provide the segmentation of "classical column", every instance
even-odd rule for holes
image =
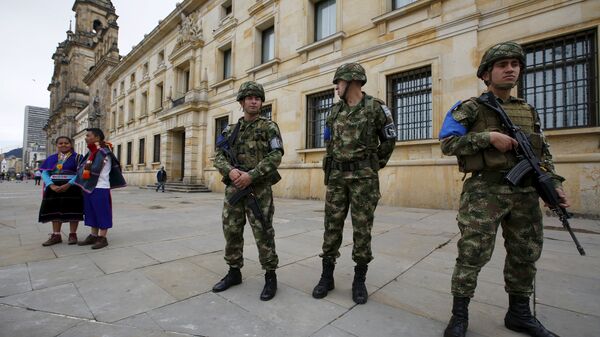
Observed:
[[[201,182],[201,176],[199,171],[200,153],[199,148],[200,136],[199,127],[195,125],[185,127],[185,150],[184,181],[185,183],[194,184]]]

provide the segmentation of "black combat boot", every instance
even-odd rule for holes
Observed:
[[[241,272],[239,268],[230,268],[226,276],[217,283],[213,287],[212,291],[216,293],[217,292],[225,291],[232,286],[240,284],[242,280]]]
[[[333,276],[335,265],[335,260],[328,258],[322,258],[322,272],[321,277],[318,283],[315,287],[313,291],[312,296],[317,299],[323,298],[327,295],[329,291],[334,289],[334,280]]]
[[[266,272],[265,277],[265,285],[262,292],[259,298],[263,301],[267,301],[271,299],[275,296],[277,289],[277,279],[276,274],[274,270],[271,270]]]
[[[465,337],[468,326],[468,306],[470,301],[470,297],[454,297],[453,299],[452,316],[444,332],[444,337]]]
[[[525,333],[533,337],[559,337],[554,333],[549,331],[531,314],[529,303],[529,298],[524,296],[509,295],[509,308],[505,318],[505,325],[508,329],[519,332]]]
[[[352,287],[352,297],[354,302],[358,304],[366,304],[368,297],[368,293],[365,285],[366,275],[368,267],[365,263],[364,265],[356,265],[354,269],[355,273],[353,282]]]

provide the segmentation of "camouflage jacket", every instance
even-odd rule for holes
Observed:
[[[458,157],[460,167],[463,172],[474,172],[475,177],[481,171],[493,171],[504,172],[511,169],[517,161],[514,151],[502,153],[495,149],[490,142],[490,132],[495,131],[507,134],[506,130],[502,127],[498,117],[489,113],[483,105],[478,102],[477,98],[473,97],[463,102],[449,111],[442,129],[441,136],[448,124],[457,123],[464,127],[464,134],[453,134],[442,139],[441,148],[444,155],[454,155]],[[523,100],[511,96],[507,102],[497,99],[511,119],[513,123],[520,127],[529,137],[533,147],[540,159],[542,168],[551,174],[556,187],[560,187],[564,178],[556,174],[548,143],[542,131],[539,117],[534,108]],[[512,187],[507,183],[500,180],[496,183],[484,182],[482,179],[480,187],[499,193],[532,192],[536,189],[532,186],[524,186]],[[483,158],[484,166],[481,170],[473,169],[465,169],[464,158],[479,155]],[[500,161],[499,168],[495,169],[489,163],[495,161]],[[521,111],[521,116],[511,112],[512,111]],[[485,119],[492,119],[481,122]]]
[[[232,147],[233,153],[237,154],[237,159],[240,165],[239,169],[248,172],[252,179],[252,182],[257,184],[261,183],[274,184],[280,179],[277,169],[281,162],[283,154],[283,147],[281,143],[281,135],[277,124],[267,118],[261,117],[249,122],[242,117],[237,122],[241,124],[236,141],[230,140],[230,144]],[[221,149],[218,149],[214,160],[214,165],[224,177],[224,182],[227,184],[229,180],[229,173],[234,168]],[[229,139],[237,124],[231,124],[223,131],[222,136]],[[273,142],[279,141],[279,148],[273,148]]]
[[[342,172],[335,169],[331,171],[330,179],[343,178],[372,178],[377,177],[377,171],[386,165],[393,151],[396,139],[386,139],[381,135],[381,131],[387,123],[393,123],[391,113],[387,114],[384,102],[371,96],[364,94],[363,100],[357,105],[351,108],[342,99],[334,105],[326,121],[326,128],[325,141],[327,148],[326,155],[338,162],[354,162],[366,160],[372,160],[374,165],[349,172]]]

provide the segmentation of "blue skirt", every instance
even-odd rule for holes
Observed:
[[[112,220],[112,203],[110,189],[96,188],[90,193],[84,193],[84,207],[85,225],[88,226],[101,229],[105,229],[112,228],[113,225]]]

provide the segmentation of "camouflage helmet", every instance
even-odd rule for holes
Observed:
[[[517,58],[523,67],[525,63],[525,58],[524,53],[522,47],[518,44],[514,42],[503,42],[493,46],[486,51],[483,56],[477,71],[477,77],[482,78],[483,73],[487,71],[496,61],[503,59],[510,58]]]
[[[360,64],[356,63],[346,63],[337,68],[333,79],[333,83],[337,84],[338,80],[352,81],[354,80],[359,81],[364,85],[367,81],[366,74],[364,68]]]
[[[260,98],[264,103],[265,97],[263,86],[253,81],[247,81],[242,84],[239,89],[236,100],[239,101],[243,100],[246,96],[255,96]]]

